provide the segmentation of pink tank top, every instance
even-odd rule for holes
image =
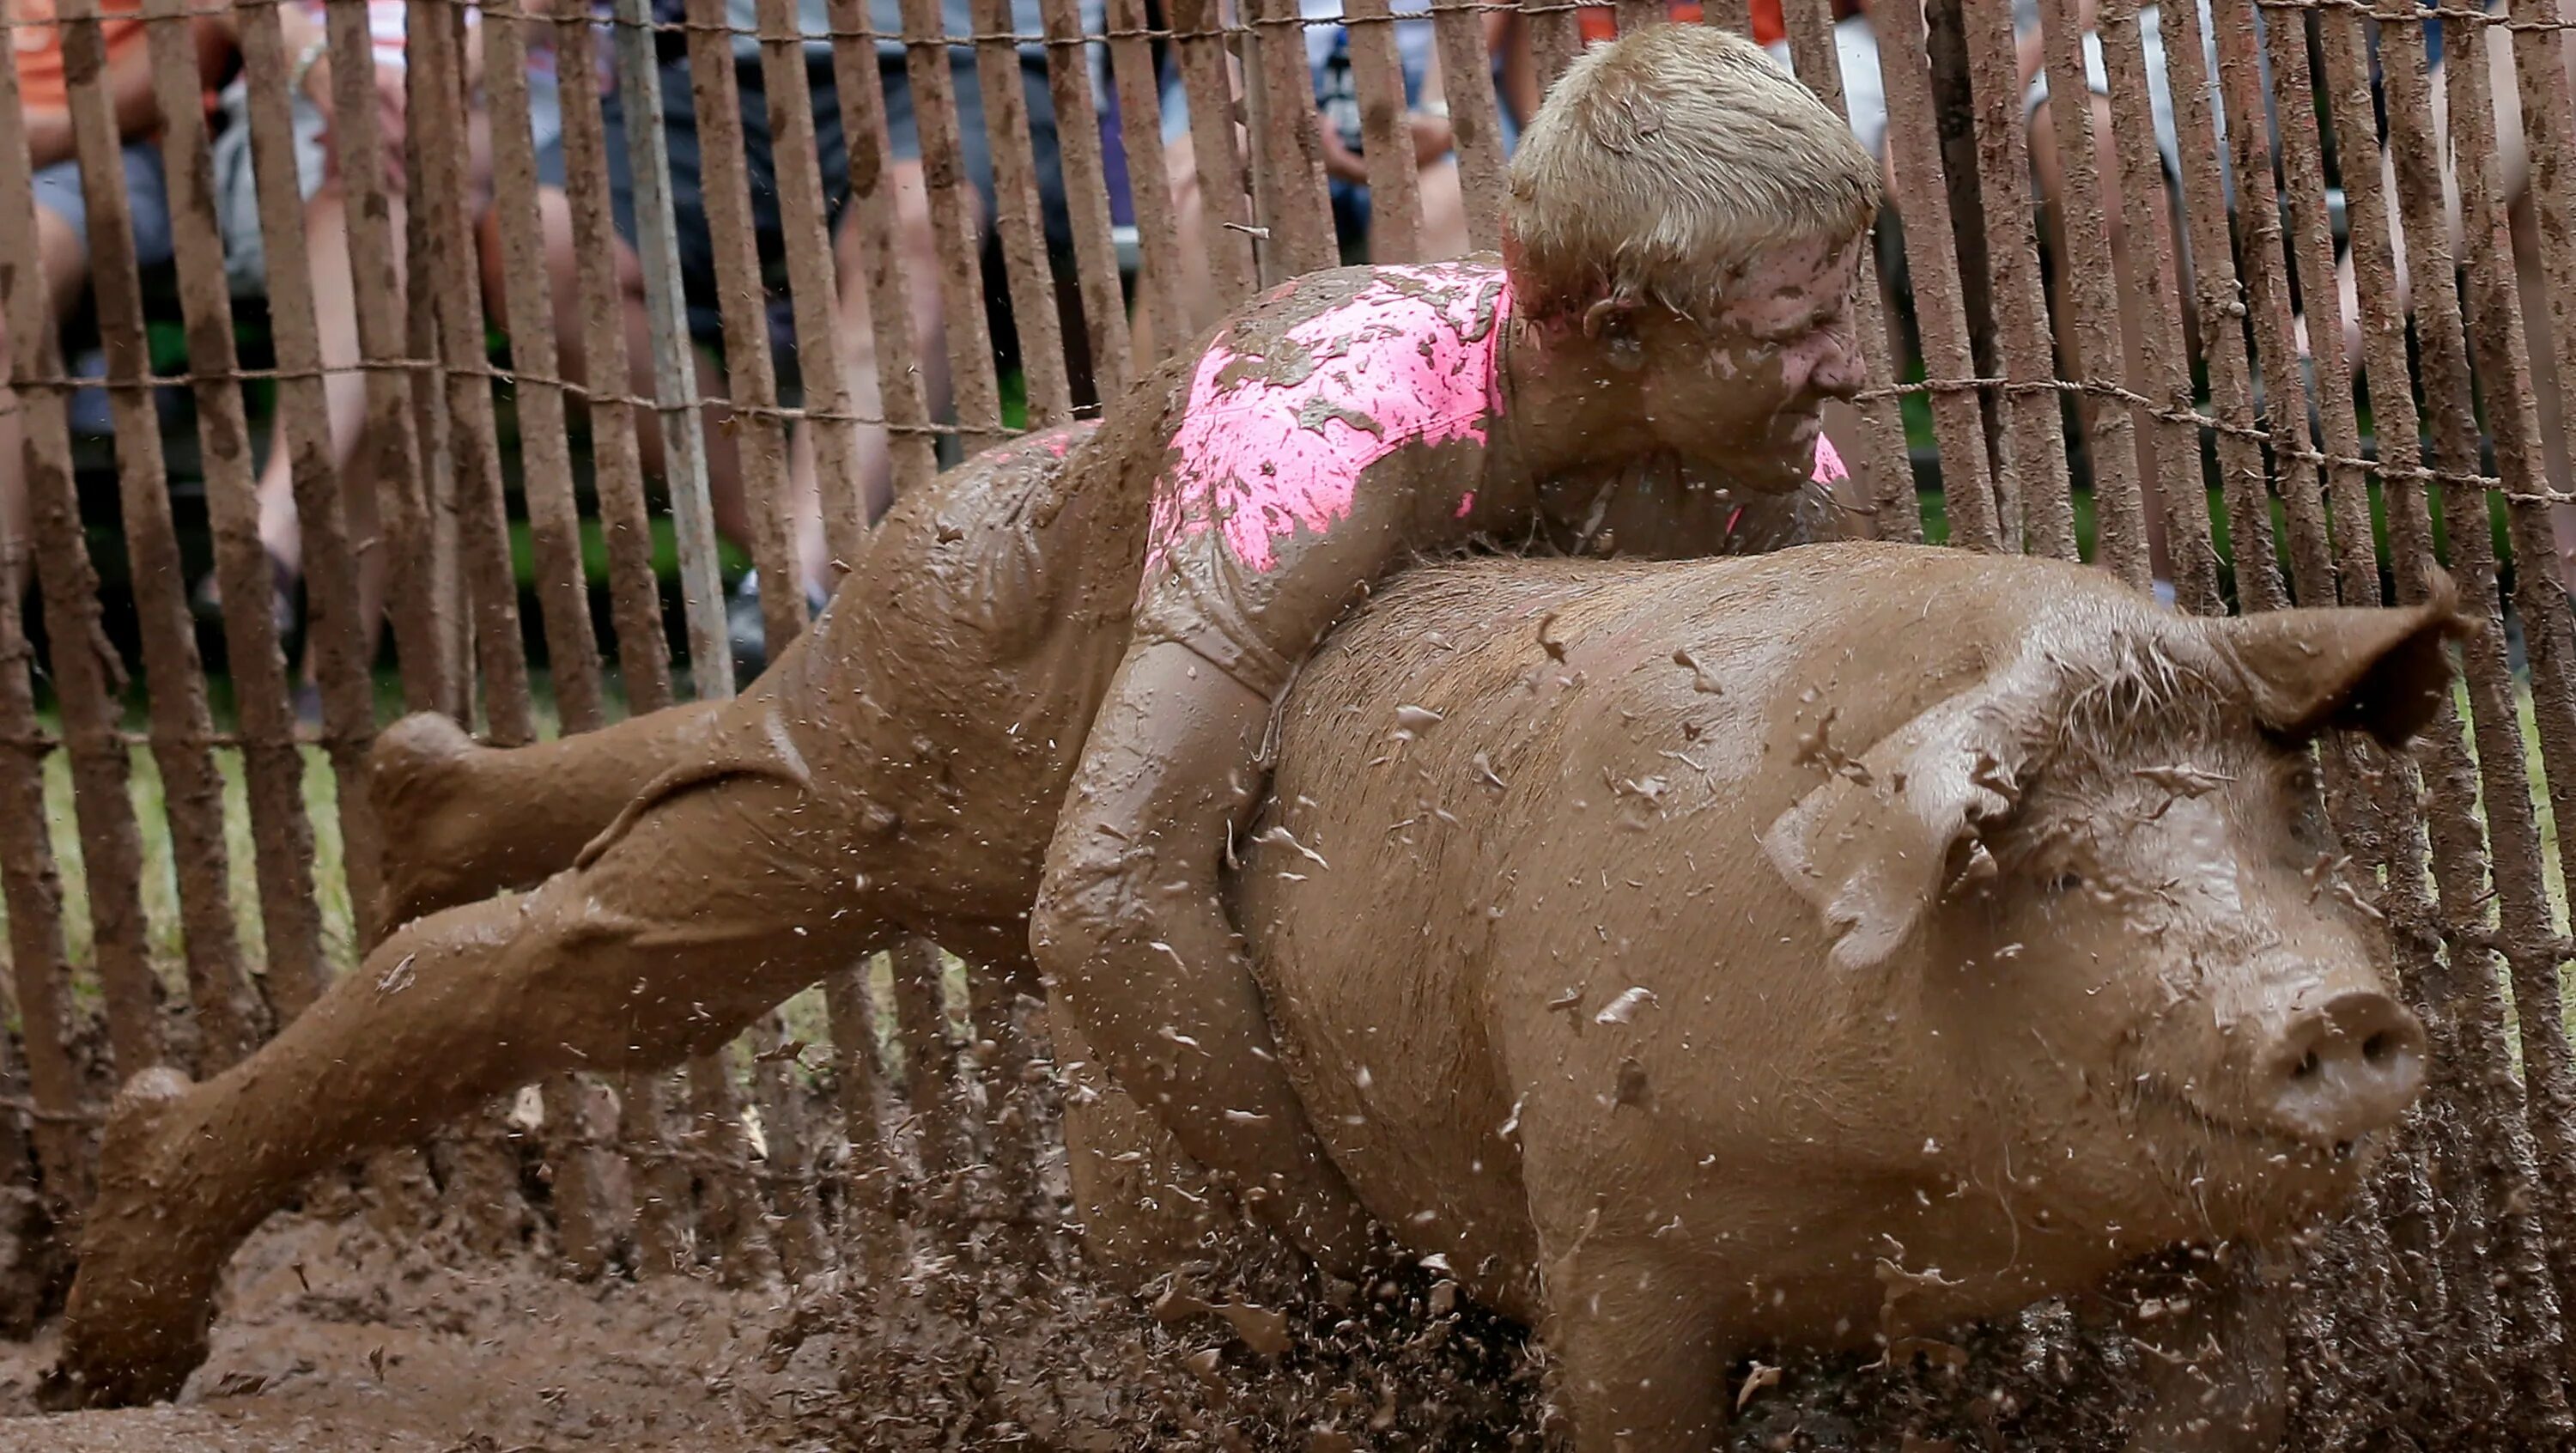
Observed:
[[[1241,563],[1264,573],[1278,561],[1274,542],[1301,529],[1320,534],[1350,515],[1356,480],[1369,466],[1408,445],[1485,439],[1486,421],[1501,413],[1500,342],[1512,301],[1504,273],[1488,264],[1381,266],[1360,294],[1287,330],[1285,339],[1304,354],[1240,355],[1221,337],[1199,362],[1172,448],[1179,458],[1154,495],[1145,579],[1153,582],[1176,542],[1216,529]]]

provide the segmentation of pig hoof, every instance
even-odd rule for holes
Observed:
[[[368,757],[369,789],[382,830],[383,854],[382,922],[389,928],[482,894],[471,891],[452,871],[452,865],[471,858],[459,836],[473,829],[460,772],[479,748],[463,728],[442,713],[420,712],[404,717],[378,735]]]
[[[79,1267],[67,1306],[61,1354],[38,1388],[37,1401],[49,1411],[124,1406],[173,1398],[206,1355],[212,1284],[210,1258],[191,1257],[192,1240],[171,1217],[189,1210],[187,1193],[156,1172],[172,1111],[191,1089],[187,1078],[174,1070],[156,1066],[129,1079],[111,1106],[101,1150],[98,1195],[86,1216]]]

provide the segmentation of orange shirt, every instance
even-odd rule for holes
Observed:
[[[19,74],[23,107],[29,111],[60,112],[67,110],[67,91],[60,27],[50,23],[56,15],[54,0],[7,0],[7,14],[13,23],[9,32]],[[103,0],[103,30],[110,63],[146,45],[145,25],[139,14],[140,0]]]
[[[1781,0],[1753,0],[1750,9],[1752,38],[1759,44],[1768,45],[1787,36]],[[1610,39],[1616,34],[1615,13],[1608,7],[1585,7],[1578,11],[1581,38],[1586,45]],[[1668,0],[1667,10],[1672,19],[1679,22],[1696,22],[1702,18],[1702,7],[1698,0]]]

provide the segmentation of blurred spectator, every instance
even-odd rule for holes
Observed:
[[[889,134],[894,239],[910,289],[910,329],[925,394],[934,414],[946,415],[951,395],[939,259],[933,231],[897,0],[869,0]],[[839,288],[835,339],[856,413],[881,416],[878,364],[864,266],[854,231],[844,225],[851,167],[828,38],[832,29],[825,0],[798,0],[828,218],[833,226]],[[678,0],[653,0],[656,19],[674,27],[660,32],[660,83],[690,337],[701,346],[698,369],[702,394],[721,397],[727,389],[710,353],[723,346],[712,237],[703,197],[700,144]],[[728,0],[759,257],[772,314],[786,291],[785,254],[757,33],[756,0]],[[627,302],[625,322],[631,393],[651,397],[651,344],[636,237],[635,199],[623,101],[611,87],[605,99],[608,169],[620,247],[615,262]],[[567,370],[583,375],[580,297],[561,146],[541,150],[539,168],[558,339]],[[1041,45],[1020,45],[1021,77],[1052,256],[1070,251],[1053,108]],[[790,431],[788,513],[800,586],[818,608],[829,578],[813,443],[802,427]],[[979,240],[988,234],[994,212],[992,160],[973,50],[960,42],[948,54]],[[752,538],[739,460],[729,429],[706,430],[710,482],[718,529],[737,544]],[[891,499],[887,434],[881,426],[858,427],[859,490],[872,519]],[[747,580],[734,608],[736,653],[748,664],[760,655],[755,580]],[[944,33],[960,41],[975,34],[967,0],[941,0]],[[1014,33],[1034,38],[1044,31],[1037,0],[1012,0]],[[639,412],[639,433],[647,469],[660,471],[660,430]],[[486,291],[500,297],[498,235],[486,232]],[[980,330],[981,318],[957,321]]]
[[[33,176],[37,254],[35,272],[56,325],[76,309],[86,288],[90,264],[89,208],[74,151],[63,53],[53,0],[5,0]],[[102,28],[106,45],[106,88],[120,136],[123,178],[138,266],[165,266],[174,257],[158,136],[160,124],[139,0],[107,0]],[[31,518],[23,450],[23,427],[17,397],[0,383],[0,585],[18,594],[26,590]]]
[[[320,352],[331,461],[338,472],[352,541],[376,540],[379,515],[371,452],[363,447],[366,384],[359,360],[354,282],[348,247],[348,202],[334,126],[333,67],[322,0],[286,0],[277,11],[290,68],[292,138]],[[218,221],[225,247],[227,272],[237,296],[265,296],[270,286],[251,150],[246,77],[236,74],[218,95],[224,125],[211,144]],[[388,195],[397,269],[404,260],[407,10],[404,0],[371,0],[367,7],[381,170]],[[281,637],[287,629],[304,556],[282,416],[272,422],[271,442],[257,486],[260,536],[271,565]],[[371,645],[383,616],[386,572],[384,551],[367,547],[359,552],[360,613]],[[549,49],[532,51],[531,108],[538,141],[550,141],[558,127]],[[467,178],[478,199],[488,196],[488,128],[478,110],[471,120]],[[478,12],[468,8],[465,65],[468,85],[479,80],[481,40]],[[309,654],[297,696],[298,712],[309,719],[319,713]],[[238,46],[234,12],[221,14],[224,40]],[[210,576],[201,594],[219,601]]]

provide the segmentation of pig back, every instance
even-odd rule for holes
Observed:
[[[1872,742],[1985,667],[1993,644],[2012,632],[2008,562],[1903,545],[1836,543],[1760,557],[1676,564],[1492,559],[1424,567],[1385,591],[1319,651],[1283,702],[1273,799],[1237,880],[1238,905],[1290,1063],[1317,1126],[1364,1200],[1421,1251],[1445,1251],[1479,1294],[1526,1308],[1527,1288],[1475,1283],[1475,1264],[1533,1265],[1516,1123],[1563,1081],[1600,1089],[1602,1133],[1611,1133],[1628,1016],[1727,1021],[1738,1071],[1757,1075],[1761,1057],[1810,1055],[1819,1026],[1850,1022],[1793,981],[1745,985],[1745,969],[1821,962],[1826,944],[1813,912],[1761,857],[1757,834],[1825,776],[1812,740],[1826,711],[1828,740]]]

